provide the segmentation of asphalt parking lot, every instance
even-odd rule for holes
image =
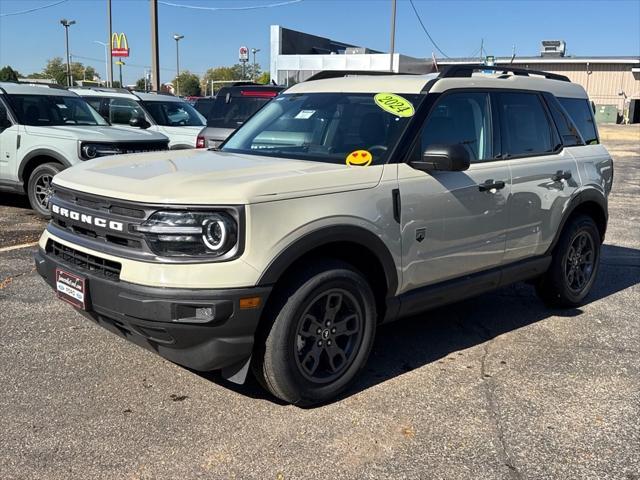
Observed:
[[[241,479],[355,478],[468,479],[640,479],[640,127],[602,127],[602,137],[615,158],[615,185],[610,201],[610,220],[598,281],[585,306],[572,310],[548,310],[538,301],[531,286],[521,284],[381,328],[365,374],[340,400],[322,407],[306,410],[274,402],[253,382],[239,388],[213,375],[200,375],[176,366],[90,323],[59,300],[33,270],[32,247],[10,248],[35,241],[45,224],[33,216],[22,198],[1,194],[0,213],[0,477],[4,479],[116,479],[234,478]]]

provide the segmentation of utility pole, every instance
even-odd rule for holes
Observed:
[[[152,58],[151,86],[151,90],[158,92],[161,90],[160,83],[159,57],[158,44],[158,7],[157,0],[150,0],[151,14],[151,36]]]
[[[480,62],[478,63],[482,63],[484,62],[484,58],[483,51],[484,50],[483,46],[483,42],[484,42],[483,38],[481,38],[481,42],[480,51],[479,56],[480,54],[479,60]]]
[[[113,70],[112,47],[112,25],[111,4],[111,0],[107,0],[107,10],[108,32],[108,37],[107,41],[108,49],[108,55],[107,84],[108,88],[113,86]]]
[[[65,29],[66,48],[67,72],[66,76],[67,78],[67,86],[72,86],[72,81],[70,65],[71,59],[70,61],[69,44],[69,38],[68,31],[70,26],[76,23],[74,20],[60,19],[60,23]]]
[[[179,77],[180,73],[179,62],[179,41],[184,38],[184,35],[174,34],[173,37],[176,42],[176,71],[177,69],[176,79],[175,84],[176,82],[175,89],[176,94],[178,97],[180,93],[179,88]]]
[[[391,24],[390,47],[390,71],[393,72],[394,70],[393,61],[395,46],[395,41],[396,19],[396,0],[391,0]]]
[[[126,64],[121,60],[119,60],[115,63],[119,66],[119,71],[120,87],[118,88],[124,88],[123,82],[122,71],[122,66]]]
[[[253,60],[253,68],[252,77],[253,81],[255,81],[257,77],[256,78],[257,70],[256,55],[259,51],[260,53],[260,49],[254,48],[252,48]]]

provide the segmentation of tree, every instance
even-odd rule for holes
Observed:
[[[145,77],[142,77],[138,79],[135,84],[135,90],[140,91],[146,91],[147,87],[147,83]]]
[[[270,82],[270,73],[268,72],[263,72],[258,78],[257,76],[256,82],[262,84],[269,84]]]
[[[46,66],[43,72],[46,78],[51,78],[55,80],[58,84],[63,85],[67,85],[66,74],[66,65],[63,61],[61,57],[54,57],[48,61]]]
[[[201,91],[200,84],[200,79],[197,75],[192,73],[187,70],[180,73],[180,75],[173,80],[174,87],[174,91],[176,90],[176,86],[178,87],[176,93],[178,93],[182,96],[199,96]]]
[[[19,78],[21,75],[15,70],[11,67],[10,66],[6,66],[0,69],[0,81],[17,82]]]

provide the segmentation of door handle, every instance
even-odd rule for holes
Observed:
[[[572,174],[569,170],[565,171],[559,170],[551,177],[554,182],[557,182],[563,180],[568,180],[572,178]]]
[[[479,191],[484,192],[494,190],[499,190],[504,188],[505,186],[505,182],[503,181],[495,181],[491,179],[487,180],[483,183],[478,185]]]

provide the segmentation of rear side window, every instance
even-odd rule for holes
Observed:
[[[547,102],[548,107],[562,140],[562,144],[567,147],[573,146],[584,145],[583,139],[574,124],[569,115],[558,102],[556,98],[552,94],[544,93],[544,96]]]
[[[540,97],[535,93],[506,92],[498,94],[503,149],[503,153],[508,156],[533,155],[550,153],[554,151],[554,144],[551,126]]]
[[[599,143],[591,109],[588,99],[562,98],[558,98],[559,101],[572,118],[587,145]]]
[[[109,110],[110,122],[113,124],[119,124],[128,125],[132,118],[144,118],[144,113],[139,105],[135,101],[123,98],[111,98],[109,101]]]

